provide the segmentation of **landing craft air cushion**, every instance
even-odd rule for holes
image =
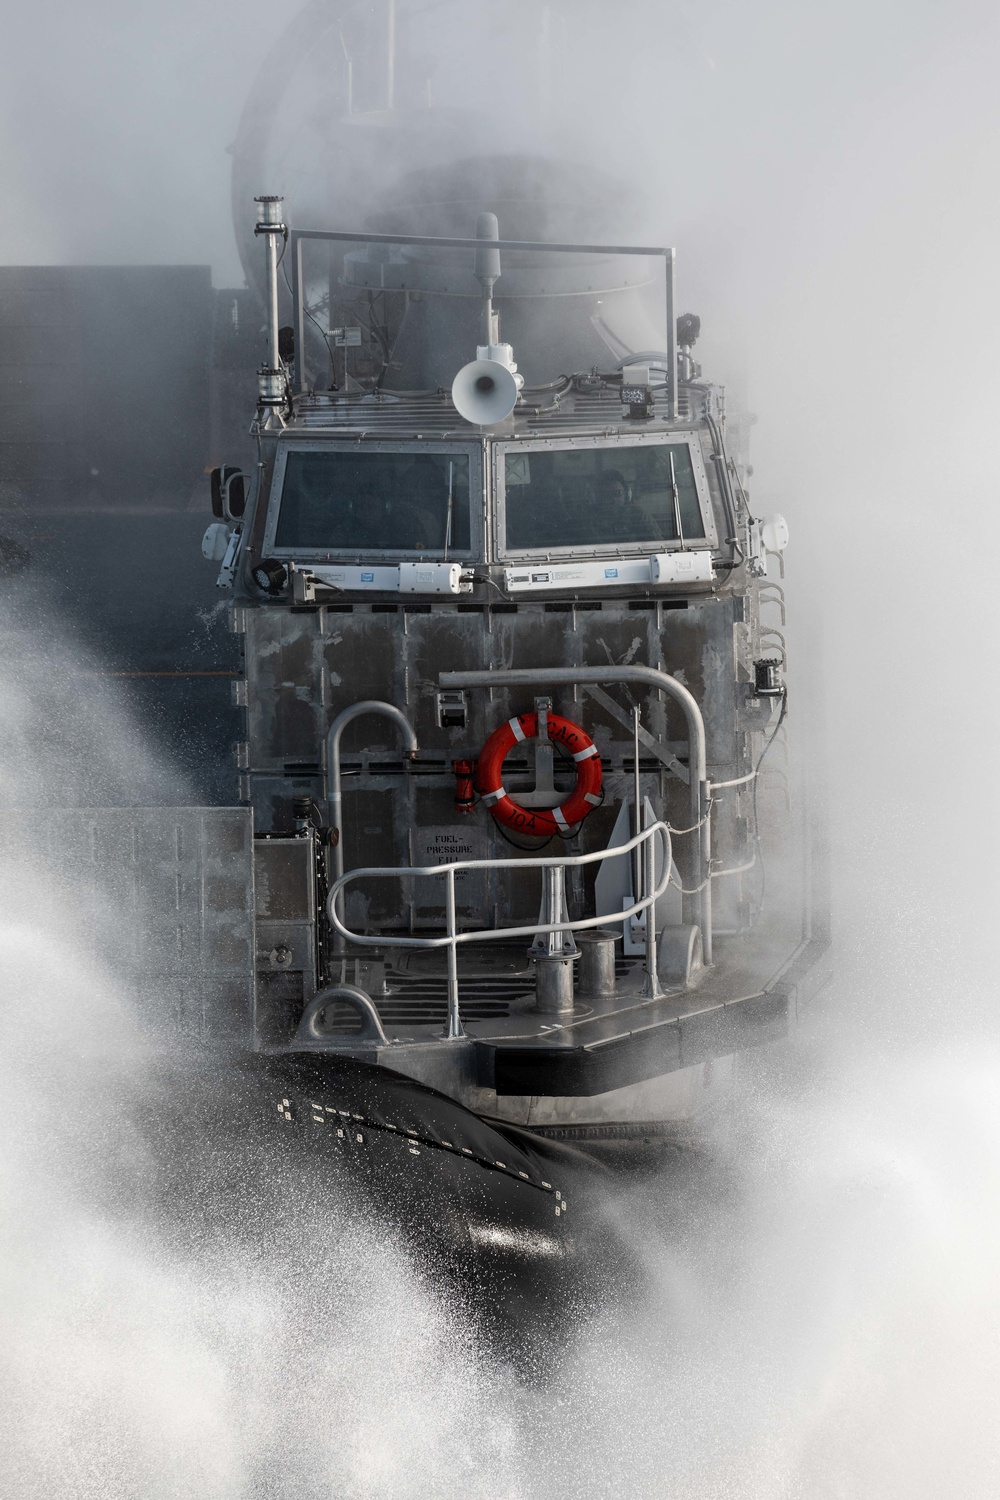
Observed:
[[[462,1277],[471,1258],[509,1281],[515,1304],[561,1280],[568,1262],[620,1264],[619,1249],[583,1211],[598,1162],[643,1158],[645,1146],[689,1138],[727,1109],[738,1053],[784,1034],[819,975],[826,934],[808,803],[788,752],[781,517],[756,518],[725,433],[743,434],[693,360],[698,319],[674,312],[674,252],[656,247],[530,238],[538,202],[517,192],[525,164],[509,157],[425,171],[377,215],[378,229],[300,231],[286,223],[281,198],[256,202],[267,346],[252,431],[257,462],[222,465],[212,473],[213,520],[204,537],[243,657],[233,696],[242,717],[236,806],[61,809],[58,844],[68,867],[96,874],[118,916],[110,959],[171,1047],[182,1138],[264,1125],[262,1138],[372,1203]],[[566,164],[533,167],[532,193],[580,193]],[[491,200],[514,221],[506,239]]]
[[[209,361],[178,355],[183,401],[155,402],[179,473],[205,440],[187,410],[231,433],[231,460],[212,473],[213,522],[204,538],[243,654],[233,700],[245,723],[236,748],[239,784],[232,806],[58,809],[59,858],[108,890],[117,918],[108,956],[149,1016],[169,1031],[167,1093],[180,1103],[193,1154],[215,1129],[260,1137],[340,1185],[360,1185],[373,1204],[464,1275],[469,1259],[506,1268],[521,1298],[528,1267],[562,1273],[574,1253],[588,1269],[608,1242],[580,1231],[591,1167],[692,1135],[726,1111],[739,1054],[784,1034],[821,977],[827,917],[809,799],[803,724],[788,708],[782,517],[756,517],[747,494],[746,424],[694,362],[699,319],[675,309],[673,250],[634,242],[627,190],[599,170],[545,157],[537,127],[530,155],[497,154],[508,107],[456,108],[480,74],[460,68],[436,100],[425,66],[427,34],[473,24],[472,7],[397,6],[311,0],[253,86],[234,149],[234,201],[247,290],[185,298],[214,339],[212,399],[189,376]],[[558,118],[556,87],[580,7],[522,6],[538,35],[511,26],[512,66],[538,53],[539,122]],[[178,719],[208,711],[203,676],[225,676],[231,663],[155,657],[153,677],[179,681]],[[313,111],[296,165],[283,135],[315,94],[295,81],[303,58],[322,88],[331,149],[317,152]],[[170,590],[167,530],[142,530],[128,581]],[[266,346],[249,449],[237,402],[245,351],[255,337],[258,301]],[[282,173],[292,209],[279,197],[250,197]],[[133,293],[143,327],[151,320],[149,288]],[[135,419],[114,429],[132,443],[149,432]],[[132,504],[135,458],[117,476]],[[178,322],[179,291],[153,324]],[[117,356],[111,367],[120,385],[137,383]]]
[[[234,591],[233,626],[243,640],[241,792],[253,830],[255,966],[245,1042],[269,1056],[350,1059],[420,1082],[484,1120],[587,1146],[686,1132],[728,1098],[735,1053],[785,1032],[824,941],[811,909],[809,821],[773,746],[785,749],[784,635],[766,616],[782,609],[783,518],[752,515],[738,465],[726,454],[724,392],[702,381],[692,353],[699,320],[674,313],[674,251],[648,247],[506,241],[488,208],[472,215],[469,236],[298,230],[285,225],[281,198],[258,197],[256,229],[266,261],[269,357],[259,376],[254,475],[223,468],[213,476],[216,516],[203,548],[222,563],[219,585]],[[362,378],[349,372],[362,331],[319,329],[309,298],[322,279],[397,294],[397,320],[380,331],[382,367]],[[531,373],[594,339],[596,283],[605,353],[608,329],[642,329],[648,347],[537,382]],[[659,329],[638,294],[654,266],[661,280]],[[280,324],[278,265],[289,261],[292,322]],[[548,299],[571,325],[561,342]],[[770,902],[762,901],[764,861],[772,861]]]

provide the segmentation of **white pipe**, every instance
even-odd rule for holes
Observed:
[[[266,252],[267,262],[267,311],[268,333],[268,360],[269,368],[275,371],[280,369],[278,293],[278,235],[273,233],[267,236]]]

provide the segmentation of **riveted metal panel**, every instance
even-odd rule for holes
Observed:
[[[465,601],[411,604],[378,600],[300,608],[264,604],[245,610],[249,691],[250,782],[258,825],[262,830],[291,833],[291,799],[308,793],[322,806],[326,794],[323,740],[335,715],[360,701],[375,697],[401,708],[415,729],[421,751],[415,764],[405,761],[395,728],[383,716],[361,715],[342,736],[345,866],[420,864],[437,831],[455,827],[453,761],[475,759],[488,737],[506,718],[533,709],[532,691],[500,685],[465,694],[465,724],[440,724],[438,717],[438,675],[444,671],[601,664],[651,666],[669,672],[690,688],[704,710],[710,774],[720,779],[745,774],[748,751],[732,597],[725,595],[671,601],[616,599],[560,601],[528,600],[500,609]],[[647,740],[639,747],[643,793],[681,829],[688,824],[686,726],[679,708],[650,687],[597,693],[567,685],[553,692],[553,709],[583,726],[594,740],[604,765],[605,804],[587,820],[573,846],[583,851],[606,847],[619,806],[634,790],[632,708],[638,706]],[[433,882],[382,881],[351,887],[352,919],[363,930],[440,926],[441,908]],[[460,920],[465,926],[526,921],[538,910],[537,876],[468,879],[459,893]],[[747,815],[739,793],[732,793],[715,807],[714,844],[722,863],[736,864]],[[482,857],[517,855],[481,806],[464,825]],[[509,755],[503,777],[512,797],[534,786],[534,749],[529,743]],[[683,879],[691,875],[689,841],[677,839],[674,852]],[[557,765],[557,788],[568,790],[572,777]],[[588,876],[579,876],[578,899],[585,899]]]

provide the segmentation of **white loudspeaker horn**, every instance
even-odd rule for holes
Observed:
[[[513,411],[518,398],[519,388],[516,377],[506,365],[493,360],[478,359],[465,365],[458,373],[452,385],[452,399],[458,412],[466,421],[481,426],[492,426],[504,421]]]

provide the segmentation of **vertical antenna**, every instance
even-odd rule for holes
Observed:
[[[499,250],[490,246],[489,241],[499,240],[499,228],[497,215],[486,211],[477,217],[476,238],[484,242],[482,248],[477,248],[475,255],[475,274],[483,290],[483,345],[492,346],[500,343],[496,317],[493,308],[493,293],[496,280],[500,277],[501,269]]]
[[[348,50],[342,29],[339,35],[345,59],[346,112],[349,117],[353,113],[353,60]]]
[[[395,103],[396,30],[396,0],[387,0],[387,46],[386,69],[386,110],[393,111]]]
[[[671,248],[665,252],[665,282],[667,354],[668,352],[667,416],[668,420],[674,420],[678,413],[677,322],[675,309],[676,303],[675,282],[676,260],[675,251]]]

